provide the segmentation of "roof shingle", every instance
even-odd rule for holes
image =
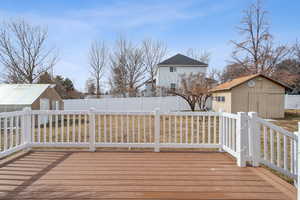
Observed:
[[[207,64],[191,58],[181,54],[177,54],[165,60],[158,64],[159,65],[181,65],[185,66],[190,65],[197,65],[206,67],[207,65]]]
[[[258,74],[254,74],[237,78],[232,80],[219,85],[209,91],[213,92],[220,91],[229,90],[235,87],[240,85],[245,82],[250,80],[259,76],[261,76],[286,88],[290,88],[288,86],[267,76],[259,73]]]

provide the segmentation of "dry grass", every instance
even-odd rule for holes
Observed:
[[[300,120],[300,110],[286,110],[285,113],[285,117],[282,119],[277,119],[274,121],[271,122],[291,132],[299,131],[298,130],[298,123]]]

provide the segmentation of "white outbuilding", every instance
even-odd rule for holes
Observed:
[[[61,98],[54,88],[55,85],[47,84],[0,84],[0,112],[7,112],[21,110],[26,107],[30,107],[33,110],[58,110],[63,108],[63,102]]]

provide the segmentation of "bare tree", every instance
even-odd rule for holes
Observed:
[[[239,42],[235,41],[231,41],[235,48],[232,54],[233,63],[238,64],[246,69],[250,73],[264,73],[270,75],[277,63],[281,62],[290,52],[290,48],[284,45],[275,46],[273,41],[273,37],[269,31],[270,26],[266,18],[267,12],[263,8],[260,0],[257,0],[256,3],[252,4],[248,9],[244,11],[244,16],[238,29],[241,35],[245,37],[244,41]]]
[[[296,41],[296,44],[294,46],[294,54],[296,58],[298,61],[299,63],[300,61],[300,42],[298,41]]]
[[[139,88],[144,85],[146,77],[146,69],[143,58],[144,58],[144,54],[142,48],[134,47],[131,42],[123,38],[122,38],[117,41],[117,44],[115,50],[111,56],[111,77],[110,82],[113,93],[120,94],[124,96],[131,96],[129,97],[137,96]]]
[[[251,73],[246,68],[239,64],[235,63],[234,64],[230,64],[226,66],[225,67],[221,73],[220,76],[220,82],[222,83],[233,80],[234,79],[243,76],[248,75]]]
[[[86,91],[88,94],[93,95],[96,93],[96,87],[94,79],[90,78],[86,80]]]
[[[17,21],[12,21],[5,23],[3,23],[0,29],[0,62],[4,67],[4,72],[3,74],[5,81],[13,83],[32,83],[43,73],[47,71],[51,70],[57,61],[57,56],[54,51],[54,48],[48,48],[46,43],[47,43],[48,34],[47,30],[39,26],[34,26],[22,20]]]
[[[106,66],[107,57],[108,51],[107,53],[107,48],[104,42],[97,41],[93,41],[90,47],[89,54],[89,58],[90,72],[92,77],[95,81],[96,85],[96,95],[98,99],[100,96],[100,80],[103,74],[105,66]]]
[[[142,44],[142,48],[144,55],[144,61],[146,68],[148,76],[147,78],[148,80],[151,84],[151,90],[152,96],[156,96],[156,85],[154,81],[157,68],[157,64],[160,63],[165,56],[167,52],[167,48],[166,44],[160,41],[156,41],[149,39],[145,39]]]
[[[212,54],[207,51],[203,50],[199,50],[191,48],[189,48],[186,52],[186,54],[187,56],[199,61],[200,61],[207,64],[209,63],[211,55]]]
[[[204,111],[207,99],[212,95],[209,91],[212,87],[214,82],[212,79],[207,79],[203,73],[194,74],[192,73],[188,75],[185,74],[181,75],[181,82],[179,87],[175,89],[169,89],[169,93],[183,98],[189,105],[192,111],[194,111],[196,107],[197,103],[198,104],[200,109]]]

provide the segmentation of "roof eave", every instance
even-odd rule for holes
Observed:
[[[223,92],[230,91],[232,88],[228,89],[223,89],[215,90],[211,90],[208,92],[214,93],[219,92]]]
[[[189,67],[189,66],[196,67],[194,66],[203,67],[208,67],[208,65],[207,64],[203,65],[192,65],[184,64],[186,65],[178,64],[158,64],[158,67],[165,67],[176,66]]]

